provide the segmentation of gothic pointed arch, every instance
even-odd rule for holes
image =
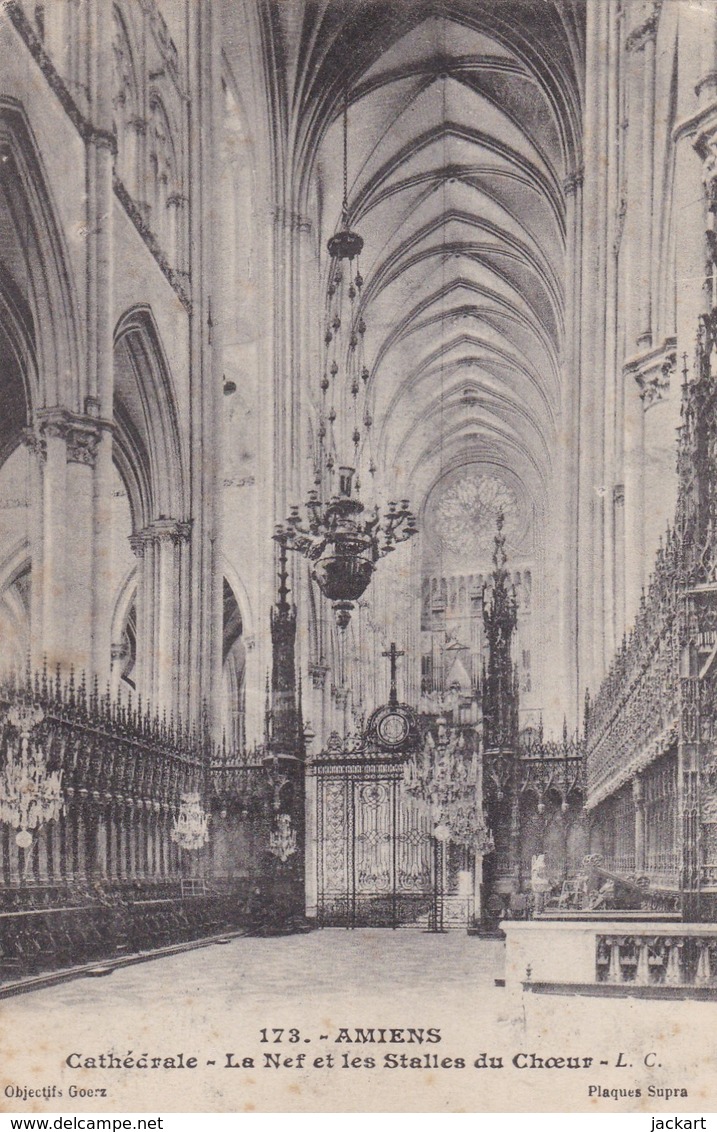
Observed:
[[[31,562],[29,545],[26,539],[21,539],[0,562],[0,638],[2,642],[2,654],[0,658],[0,676],[12,672],[21,673],[24,669],[30,649],[31,601]]]
[[[140,140],[146,128],[141,112],[141,103],[135,35],[124,14],[116,3],[113,7],[113,92],[114,126],[117,139],[117,153],[116,168],[118,176],[129,193],[136,195],[139,189],[139,156]]]
[[[176,262],[176,237],[171,220],[175,210],[172,204],[180,190],[180,161],[176,148],[180,133],[178,126],[172,119],[159,90],[152,88],[149,93],[148,155],[150,222],[154,231],[172,263]]]
[[[0,385],[0,466],[2,466],[20,441],[23,428],[30,423],[33,402],[37,392],[37,376],[34,321],[29,304],[2,261],[0,259],[0,371],[2,378]]]
[[[112,692],[116,695],[128,690],[135,691],[137,684],[136,678],[137,652],[137,571],[134,567],[126,575],[115,602],[112,620],[112,654],[111,658]]]
[[[575,521],[564,436],[572,433],[576,413],[570,368],[574,317],[567,273],[573,259],[583,130],[585,9],[578,1],[547,0],[537,8],[530,0],[418,0],[411,4],[367,3],[313,5],[299,1],[290,7],[261,3],[249,19],[245,5],[237,5],[236,42],[260,20],[257,42],[264,60],[275,218],[282,228],[281,265],[304,263],[303,232],[318,251],[315,280],[303,281],[304,294],[331,293],[330,261],[323,249],[345,219],[362,240],[358,307],[366,366],[367,409],[360,440],[370,446],[376,494],[385,501],[405,497],[425,521],[430,493],[448,472],[473,466],[486,481],[510,483],[531,523],[531,537],[515,567],[535,578],[531,610],[537,642],[556,655],[567,673],[574,646],[571,621],[558,615],[558,595],[543,565],[556,533]],[[310,437],[324,386],[313,355],[321,350],[321,330],[298,331],[302,321],[288,305],[277,313],[274,385],[297,418],[285,435]],[[526,705],[544,695],[535,642],[524,642]],[[321,604],[307,615],[309,664],[321,665]],[[297,483],[303,474],[280,433],[277,482]],[[490,564],[473,556],[465,565],[465,577],[477,576]],[[447,573],[434,563],[421,580],[429,586]],[[345,100],[347,106],[347,166],[342,163]],[[298,358],[293,379],[285,383],[287,357]]]
[[[0,97],[0,229],[2,233],[0,264],[0,314],[4,331],[15,343],[24,364],[24,393],[30,410],[66,403],[73,411],[85,411],[80,402],[82,336],[77,315],[78,303],[67,250],[39,150],[22,106],[12,98]]]
[[[138,305],[127,310],[118,321],[114,337],[114,462],[128,498],[131,527],[123,544],[136,555],[137,591],[134,615],[120,628],[118,646],[126,636],[136,657],[131,678],[141,698],[157,711],[180,712],[180,675],[186,671],[188,644],[191,630],[189,612],[189,550],[191,527],[185,472],[186,463],[176,390],[156,323],[149,305]]]
[[[185,481],[185,463],[180,433],[176,392],[159,332],[150,307],[140,304],[126,311],[118,321],[114,336],[115,364],[115,398],[114,415],[116,426],[115,458],[130,492],[130,501],[136,530],[161,517],[184,520],[187,510],[187,495]]]
[[[24,662],[32,650],[37,663],[46,647],[45,626],[49,618],[46,606],[52,589],[48,570],[42,571],[44,525],[38,520],[42,503],[37,463],[29,448],[42,459],[46,440],[36,429],[46,410],[84,414],[87,408],[83,394],[84,341],[78,311],[78,298],[65,235],[40,150],[22,103],[2,95],[0,99],[0,494],[4,504],[2,529],[4,548],[22,545],[22,563],[11,576],[0,579],[4,662],[16,667],[21,653]]]

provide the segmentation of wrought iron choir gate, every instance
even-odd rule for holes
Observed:
[[[319,926],[364,927],[431,926],[440,914],[442,884],[436,874],[434,844],[429,816],[420,810],[403,789],[404,757],[359,750],[348,752],[335,748],[320,755],[312,764],[316,780],[317,916]]]

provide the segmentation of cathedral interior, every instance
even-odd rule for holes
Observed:
[[[0,986],[45,971],[239,930],[267,934],[333,926],[460,931],[490,939],[587,917],[596,925],[593,965],[577,982],[709,989],[717,980],[717,788],[717,7],[709,0],[162,0],[4,0],[0,27]]]

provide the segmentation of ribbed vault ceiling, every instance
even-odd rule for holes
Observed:
[[[569,0],[468,0],[454,3],[387,3],[274,1],[258,8],[275,142],[274,173],[296,209],[321,214],[321,249],[339,224],[341,211],[341,109],[344,88],[349,87],[349,201],[352,227],[364,237],[366,355],[371,367],[377,449],[411,484],[417,505],[445,470],[469,461],[511,469],[539,505],[549,492],[561,414],[566,240],[565,179],[579,167],[583,4]]]

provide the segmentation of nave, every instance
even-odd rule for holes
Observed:
[[[9,0],[0,7],[0,991],[8,1024],[54,1003],[59,1031],[115,1010],[149,1037],[185,1015],[200,1029],[271,996],[309,1010],[375,993],[426,1004],[482,1027],[538,1024],[558,990],[594,1034],[593,993],[629,1028],[632,995],[662,1033],[661,999],[697,1015],[717,989],[717,12],[712,0],[158,0]],[[10,1000],[10,991],[78,963],[96,975]],[[115,966],[141,953],[185,948],[141,966]],[[495,984],[505,935],[506,987]]]

